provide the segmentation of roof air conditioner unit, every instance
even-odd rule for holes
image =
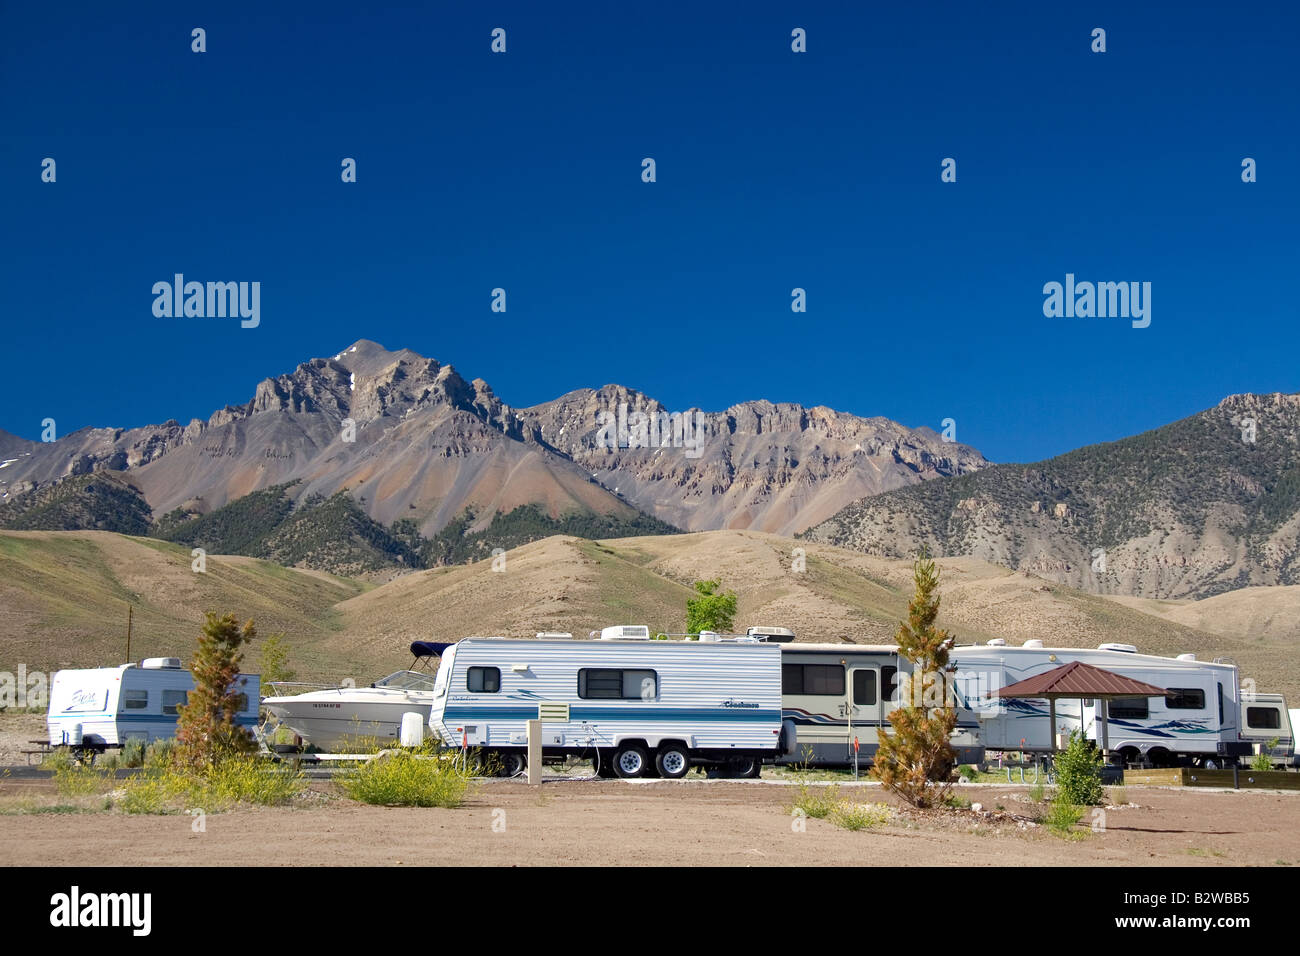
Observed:
[[[600,635],[600,640],[649,640],[650,636],[648,626],[642,625],[621,625],[602,628]]]

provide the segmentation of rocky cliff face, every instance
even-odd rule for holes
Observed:
[[[18,496],[69,477],[101,470],[128,472],[158,517],[180,506],[208,512],[253,491],[293,481],[296,496],[349,491],[370,517],[385,524],[411,517],[425,534],[434,533],[471,506],[482,523],[522,505],[536,504],[552,515],[576,512],[631,515],[640,510],[684,529],[747,528],[792,533],[826,518],[857,498],[932,478],[965,474],[988,464],[977,451],[880,418],[866,419],[823,408],[753,401],[719,412],[689,412],[672,420],[649,396],[618,386],[580,390],[533,408],[515,408],[502,401],[482,378],[467,382],[454,368],[407,350],[392,352],[364,339],[333,357],[312,359],[286,374],[259,382],[250,401],[215,411],[206,421],[176,422],[130,429],[87,428],[45,445],[12,438],[14,460],[0,472],[0,495]],[[637,442],[635,420],[619,429],[619,411],[655,417]]]
[[[908,556],[924,547],[936,555],[971,555],[1097,593],[1163,598],[1206,597],[1246,585],[1300,584],[1300,395],[1231,395],[1216,407],[1167,426],[1120,441],[1087,447],[1034,465],[998,465],[967,476],[907,488],[855,503],[811,530],[807,537],[880,555]]]
[[[596,479],[654,516],[687,530],[750,529],[786,534],[798,532],[832,515],[851,500],[936,477],[965,474],[989,465],[982,455],[967,446],[945,442],[929,429],[910,429],[883,418],[866,419],[825,408],[756,401],[744,402],[719,413],[691,409],[674,418],[649,396],[613,384],[597,390],[581,390],[523,412],[541,440],[587,469]]]

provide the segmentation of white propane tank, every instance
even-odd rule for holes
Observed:
[[[402,715],[400,734],[400,743],[402,747],[418,747],[422,745],[424,734],[424,718],[419,712],[407,712]]]
[[[72,726],[71,730],[65,733],[66,738],[65,743],[73,747],[80,747],[83,743],[84,738],[83,725],[78,722]]]

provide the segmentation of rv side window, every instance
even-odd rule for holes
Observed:
[[[235,699],[238,712],[242,713],[247,711],[249,706],[249,700],[246,694],[241,693],[237,695]]]
[[[1247,727],[1251,729],[1257,729],[1272,730],[1281,728],[1281,720],[1280,711],[1275,708],[1267,707],[1247,707]]]
[[[790,664],[783,666],[783,694],[792,695],[841,696],[845,693],[845,675],[843,665]]]
[[[897,675],[898,673],[898,668],[894,666],[885,666],[881,668],[882,696],[885,701],[892,701],[897,693],[898,685]]]
[[[629,699],[654,700],[658,697],[657,672],[646,669],[580,669],[578,673],[578,697],[585,699]]]
[[[1198,688],[1169,688],[1165,700],[1166,709],[1188,709],[1199,710],[1205,708],[1205,691]]]
[[[853,704],[858,705],[873,705],[877,703],[877,695],[876,672],[872,670],[858,670],[854,672],[853,689]]]
[[[122,696],[123,704],[123,709],[127,710],[140,709],[147,709],[148,705],[148,691],[143,689],[124,691]]]
[[[1109,717],[1125,719],[1147,719],[1149,715],[1148,699],[1144,698],[1120,699],[1111,701],[1108,706],[1107,711]]]
[[[500,669],[495,667],[469,667],[467,675],[467,687],[470,692],[491,693],[500,692]]]
[[[164,689],[162,692],[162,712],[166,714],[177,714],[177,707],[187,704],[188,691],[182,690],[174,690]]]

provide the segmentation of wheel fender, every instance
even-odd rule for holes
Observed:
[[[793,720],[783,720],[778,738],[778,752],[785,757],[794,754],[798,751],[797,728]]]

